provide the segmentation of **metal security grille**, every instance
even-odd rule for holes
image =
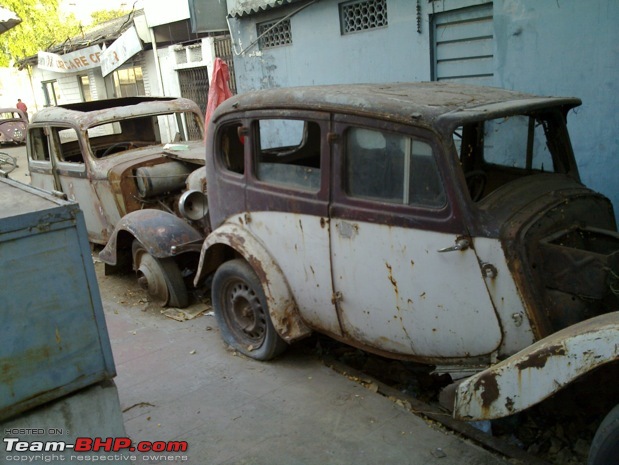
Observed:
[[[180,69],[176,72],[178,72],[181,96],[192,100],[197,103],[201,110],[203,115],[206,113],[207,99],[208,101],[209,81],[207,67],[194,67],[196,68]],[[198,129],[193,122],[190,122],[188,130],[189,132],[189,137],[193,139],[200,138],[200,134]]]
[[[228,66],[229,74],[230,76],[229,87],[233,94],[237,94],[236,79],[235,74],[233,57],[232,44],[230,36],[226,36],[222,37],[218,37],[214,39],[215,56],[221,58]]]
[[[341,33],[346,34],[377,28],[388,26],[387,7],[386,0],[356,0],[354,1],[346,2],[339,5],[340,11]]]
[[[276,20],[257,24],[257,29],[258,37],[260,37],[259,42],[260,49],[264,49],[276,47],[284,45],[292,44],[291,27],[289,18],[284,20]]]

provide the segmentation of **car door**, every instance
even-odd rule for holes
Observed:
[[[342,330],[346,337],[374,349],[399,354],[414,355],[426,360],[485,355],[494,351],[500,345],[501,333],[496,313],[484,283],[475,251],[471,248],[453,247],[468,235],[457,206],[450,198],[452,194],[436,161],[440,146],[430,132],[404,126],[381,124],[366,119],[338,117],[335,125],[336,141],[335,146],[333,195],[330,211],[331,256],[333,283]]]
[[[84,157],[84,149],[81,144],[76,130],[72,127],[54,126],[49,129],[50,144],[52,148],[53,172],[59,186],[59,190],[65,194],[69,200],[77,201],[84,216],[90,242],[105,244],[109,238],[114,226],[108,219],[108,213],[101,202],[92,183],[97,182],[96,176],[89,172],[87,161]],[[116,209],[115,204],[109,207]]]
[[[334,335],[340,335],[340,326],[332,299],[332,287],[330,266],[328,207],[329,195],[329,168],[330,150],[327,138],[329,127],[329,115],[320,113],[307,112],[286,116],[282,113],[262,112],[251,118],[250,138],[245,142],[251,144],[250,169],[246,192],[246,203],[249,214],[247,226],[262,242],[285,275],[304,322],[309,326]]]
[[[60,183],[53,165],[53,161],[51,155],[51,150],[47,135],[49,131],[46,127],[38,126],[31,126],[28,131],[27,147],[29,171],[32,186],[51,192],[61,192]]]

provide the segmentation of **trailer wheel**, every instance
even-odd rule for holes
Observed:
[[[159,259],[152,256],[148,252],[138,240],[134,240],[132,246],[133,266],[138,276],[138,282],[142,288],[144,288],[155,302],[162,306],[168,306],[180,308],[184,308],[188,305],[189,301],[188,293],[179,268],[175,261],[171,258],[167,258]]]
[[[619,404],[612,409],[604,419],[597,430],[591,445],[588,461],[588,465],[615,465],[619,464]]]
[[[223,263],[217,270],[212,281],[212,301],[217,322],[224,340],[228,345],[247,356],[257,360],[270,360],[284,351],[288,345],[277,333],[271,320],[265,295],[259,279],[249,264],[240,258]]]

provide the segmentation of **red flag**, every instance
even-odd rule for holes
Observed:
[[[209,89],[207,105],[205,117],[205,139],[206,137],[206,128],[208,128],[208,123],[215,109],[224,101],[232,96],[228,83],[230,79],[228,67],[226,63],[220,58],[218,57],[215,59],[211,82]]]

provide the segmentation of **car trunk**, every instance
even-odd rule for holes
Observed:
[[[605,197],[590,190],[568,176],[545,174],[522,178],[512,182],[494,192],[479,204],[487,223],[489,232],[495,231],[499,235],[512,273],[524,299],[538,339],[578,322],[619,308],[619,237],[611,204]]]

